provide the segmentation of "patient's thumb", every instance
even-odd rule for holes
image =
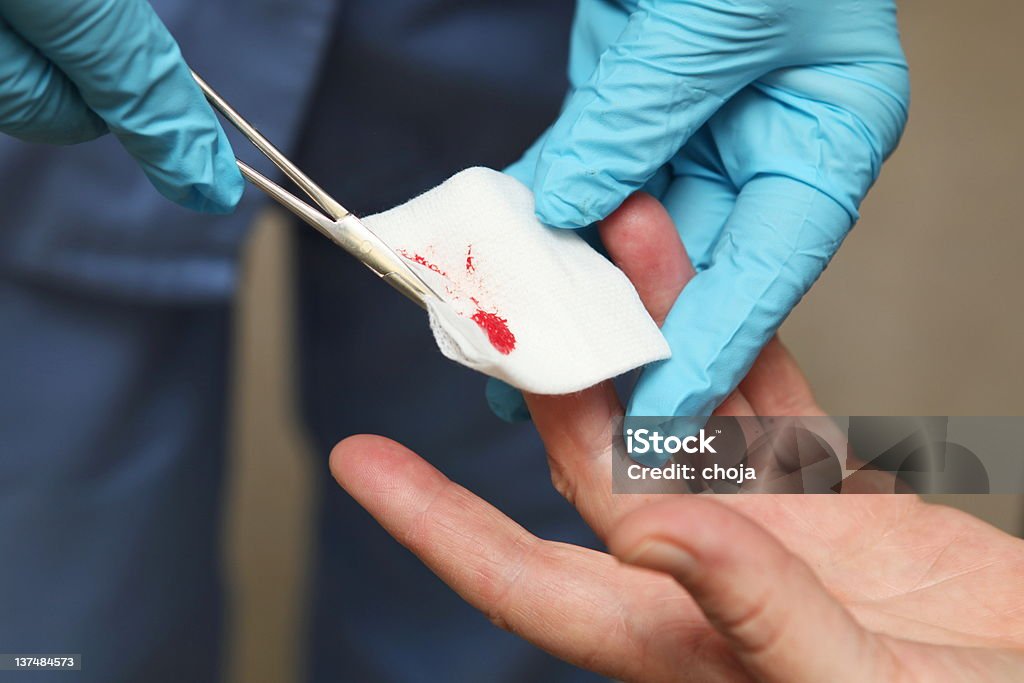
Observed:
[[[786,683],[857,680],[886,680],[885,671],[889,659],[873,635],[863,629],[825,587],[808,565],[758,524],[721,503],[693,496],[648,506],[626,517],[610,535],[609,548],[625,563],[669,574],[688,591],[713,627],[723,636],[741,665],[759,681]],[[880,676],[864,675],[875,663]]]

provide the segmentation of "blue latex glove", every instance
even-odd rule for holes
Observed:
[[[895,3],[888,0],[679,0],[579,0],[570,53],[571,92],[560,117],[523,159],[508,170],[535,189],[538,218],[556,228],[579,228],[608,216],[630,193],[643,188],[660,197],[673,216],[698,273],[679,298],[662,328],[674,356],[643,371],[628,410],[632,416],[707,416],[738,385],[769,338],[819,276],[858,217],[858,207],[903,133],[909,101],[909,80],[897,28]],[[493,383],[487,396],[498,415],[512,419],[526,414],[519,395],[510,388]]]
[[[192,79],[176,43],[146,0],[0,0],[0,131],[27,141],[69,145],[93,139],[112,131],[163,195],[191,209],[212,212],[230,212],[241,198],[243,183],[229,144],[215,116]]]

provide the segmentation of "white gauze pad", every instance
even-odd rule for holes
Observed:
[[[513,177],[487,168],[470,168],[401,206],[363,219],[364,223],[408,262],[417,274],[445,299],[429,306],[430,324],[441,352],[448,358],[527,391],[540,394],[568,394],[670,355],[669,347],[626,276],[573,231],[547,228],[535,218],[533,192]]]

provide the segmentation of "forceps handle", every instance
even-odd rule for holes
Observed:
[[[211,104],[283,172],[290,179],[327,213],[330,218],[340,221],[351,213],[320,187],[294,164],[250,123],[241,115],[194,71],[191,71],[193,77]],[[254,180],[248,172],[253,170],[239,161],[240,170],[249,179]],[[292,204],[288,204],[290,209],[295,210]]]

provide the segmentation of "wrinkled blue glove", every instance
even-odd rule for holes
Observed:
[[[560,118],[510,171],[535,190],[539,219],[556,228],[578,228],[603,219],[634,191],[644,189],[659,197],[673,216],[698,273],[675,304],[663,327],[674,357],[646,368],[629,403],[630,416],[708,416],[741,381],[765,343],[820,275],[858,217],[858,207],[903,133],[909,102],[909,79],[897,27],[895,3],[890,0],[579,0],[569,59],[571,90]],[[511,420],[526,415],[520,396],[508,386],[492,383],[487,394],[496,414]]]
[[[0,131],[27,141],[66,144],[85,142],[112,131],[163,195],[189,208],[209,212],[230,212],[240,199],[244,185],[229,144],[215,116],[193,80],[176,43],[146,0],[0,0]]]

